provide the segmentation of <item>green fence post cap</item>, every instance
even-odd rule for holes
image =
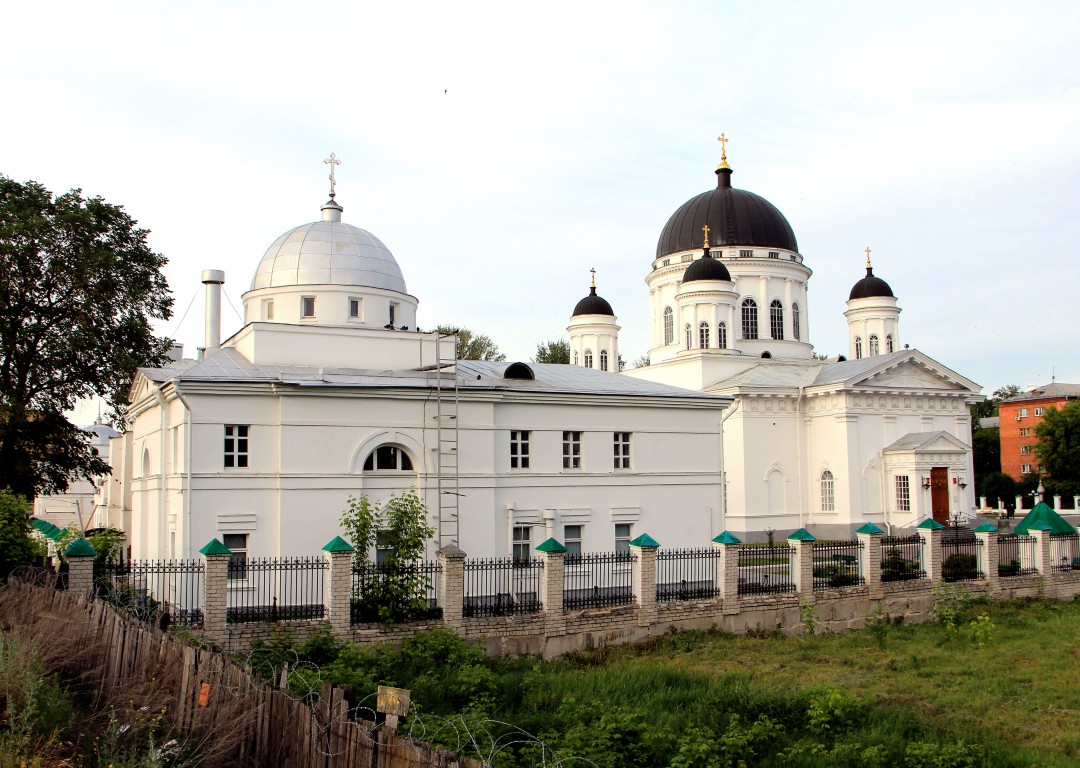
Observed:
[[[330,552],[351,552],[355,550],[351,545],[339,536],[335,536],[329,543],[322,548],[323,551]]]
[[[71,542],[65,550],[65,555],[69,557],[93,557],[97,555],[96,549],[84,538],[80,538]]]
[[[208,543],[198,551],[204,555],[209,555],[232,554],[228,548],[216,538]]]
[[[936,530],[943,529],[945,526],[939,522],[930,518],[928,518],[917,526],[918,529],[931,530]]]
[[[711,540],[715,543],[724,544],[738,544],[742,543],[741,540],[726,530],[720,534]]]
[[[548,539],[536,547],[536,551],[547,553],[554,553],[561,552],[565,553],[567,550],[565,546],[552,537]]]
[[[816,541],[815,537],[803,528],[801,528],[794,532],[787,537],[787,540],[792,541],[800,541],[811,542]]]
[[[629,542],[630,546],[641,548],[649,547],[650,548],[657,548],[662,545],[654,539],[648,533],[644,533]]]
[[[883,530],[871,522],[868,522],[855,531],[856,534],[883,534]]]
[[[989,523],[985,522],[973,530],[976,533],[985,533],[996,532],[997,528]]]

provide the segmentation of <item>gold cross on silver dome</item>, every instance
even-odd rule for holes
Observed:
[[[336,178],[335,175],[335,166],[341,165],[342,161],[336,157],[336,153],[331,153],[329,158],[325,159],[324,163],[330,165],[330,197],[334,199],[335,193]]]

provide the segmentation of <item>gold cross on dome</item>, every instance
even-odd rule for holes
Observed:
[[[591,288],[595,288],[596,287],[595,280],[595,276],[596,272],[595,268],[591,268],[590,270],[591,276]]]
[[[722,162],[726,162],[726,143],[731,140],[727,138],[723,132],[717,140],[721,143],[722,147],[722,156],[721,158]]]
[[[335,171],[335,166],[341,165],[342,161],[336,157],[336,153],[331,153],[329,158],[325,159],[324,163],[330,165],[330,197],[335,197],[335,186],[336,182]]]
[[[704,239],[704,247],[707,248],[709,247],[709,228],[708,224],[703,225]]]
[[[871,249],[868,245],[865,249],[867,256],[867,269],[872,268],[870,255],[871,253]]]

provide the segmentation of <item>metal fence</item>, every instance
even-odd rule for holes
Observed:
[[[325,557],[248,558],[235,555],[229,562],[226,619],[228,623],[322,619],[325,614],[323,595],[324,576],[328,566]]]
[[[540,582],[543,572],[543,561],[535,558],[493,558],[489,559],[465,559],[464,564],[464,589],[463,616],[470,617],[501,616],[534,613],[541,610],[540,591]]]
[[[707,599],[720,595],[720,587],[718,575],[720,550],[711,547],[695,549],[661,549],[657,551],[656,600],[664,601]]]
[[[201,599],[204,564],[202,560],[136,560],[116,564],[94,563],[94,589],[97,596],[110,602],[119,608],[143,620],[185,626],[200,626],[202,621]]]
[[[794,592],[796,587],[793,576],[794,549],[786,545],[771,547],[743,547],[738,550],[738,594],[760,594]]]
[[[1053,534],[1050,538],[1050,557],[1051,569],[1056,572],[1080,571],[1080,534]]]
[[[862,542],[858,540],[831,541],[819,540],[813,544],[813,579],[815,591],[863,585],[866,577],[860,571]]]
[[[985,575],[980,569],[982,541],[978,537],[971,535],[957,536],[950,533],[943,536],[941,540],[942,556],[942,579],[947,582],[970,581],[985,579]]]
[[[633,579],[633,564],[637,557],[633,553],[611,552],[567,555],[565,559],[563,605],[565,611],[632,603],[635,599]]]
[[[438,580],[441,569],[438,561],[421,561],[402,563],[391,562],[377,563],[354,561],[352,568],[350,619],[352,624],[380,622],[405,622],[431,620],[442,616],[437,600]]]
[[[1035,537],[1013,534],[998,536],[998,563],[997,568],[999,577],[1012,577],[1037,574],[1037,570],[1035,566]]]
[[[921,579],[926,577],[925,571],[923,567],[922,548],[922,539],[920,535],[915,534],[905,537],[883,537],[881,548],[881,581],[888,582]]]

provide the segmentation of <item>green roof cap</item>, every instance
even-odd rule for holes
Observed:
[[[855,531],[856,534],[884,534],[883,530],[871,522],[868,522]]]
[[[931,530],[935,530],[944,529],[944,525],[931,518],[928,518],[917,526],[918,529]]]
[[[816,541],[815,537],[803,528],[801,528],[794,532],[787,537],[787,540],[792,541],[802,541],[811,542]]]
[[[335,536],[329,543],[322,548],[323,551],[330,552],[354,551],[353,547],[339,536]]]
[[[198,551],[204,555],[212,555],[231,554],[231,551],[222,543],[216,538],[208,543]]]
[[[711,540],[715,543],[724,544],[738,544],[742,543],[741,540],[736,537],[728,531],[724,531],[713,539]]]
[[[547,553],[560,552],[564,553],[567,551],[565,546],[552,537],[548,539],[536,547],[536,551]]]
[[[1044,502],[1039,502],[1015,528],[1014,532],[1018,534],[1025,534],[1032,530],[1047,530],[1042,525],[1049,525],[1053,534],[1071,534],[1076,532],[1075,528],[1066,521],[1060,515]]]
[[[659,548],[661,545],[647,533],[643,533],[629,542],[629,545],[640,548],[646,547],[653,548]]]
[[[84,538],[79,538],[71,542],[65,551],[65,555],[69,557],[92,557],[97,555],[96,549]]]
[[[983,533],[996,532],[997,528],[989,523],[985,522],[973,530],[976,533]]]
[[[54,541],[58,540],[64,531],[60,528],[48,521],[36,518],[31,518],[30,521],[33,528],[41,533],[45,537]]]

